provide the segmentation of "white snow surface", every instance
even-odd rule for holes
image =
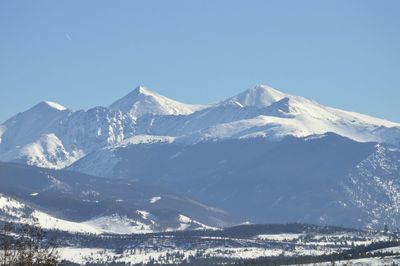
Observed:
[[[159,196],[154,196],[156,197],[152,197],[149,201],[152,205],[153,204],[159,201],[160,199],[161,201],[161,197]]]
[[[58,169],[63,168],[69,165],[74,162],[82,156],[81,152],[77,150],[69,152],[66,150],[61,140],[54,134],[43,134],[39,139],[35,141],[25,145],[17,150],[12,150],[9,152],[0,155],[0,159],[6,161],[11,160],[16,157],[19,158],[25,158],[27,164],[41,167],[50,168],[54,168]]]
[[[48,101],[44,101],[44,103],[48,105],[48,106],[60,111],[66,110],[68,109],[60,104],[54,102]]]
[[[133,118],[139,117],[146,114],[169,115],[185,115],[190,114],[205,107],[201,105],[193,105],[181,103],[151,91],[143,86],[139,86],[134,90],[127,95],[110,105],[109,109],[122,111],[124,113],[129,113]]]
[[[0,161],[16,161],[48,168],[64,168],[90,153],[133,145],[180,142],[191,144],[199,142],[234,138],[238,139],[260,137],[277,142],[285,136],[306,137],[320,135],[330,132],[361,142],[372,141],[400,146],[400,124],[361,114],[324,106],[308,99],[284,93],[265,85],[259,85],[218,103],[210,105],[194,105],[181,103],[158,94],[140,86],[108,107],[98,107],[85,111],[72,111],[56,103],[50,102],[43,102],[24,112],[18,114],[0,125]],[[110,162],[116,164],[115,159]]]
[[[149,233],[153,232],[151,225],[146,224],[142,222],[133,220],[126,217],[121,216],[117,215],[113,215],[109,216],[105,216],[93,219],[89,221],[84,222],[85,226],[86,224],[95,228],[100,228],[104,232],[119,234],[126,234],[145,233]]]
[[[12,221],[16,223],[30,224],[34,224],[40,226],[41,228],[48,229],[67,231],[71,232],[92,233],[98,234],[103,232],[101,229],[82,223],[73,222],[61,219],[56,218],[44,212],[37,210],[33,209],[22,202],[18,200],[0,194],[0,220]]]
[[[180,223],[180,227],[176,229],[172,229],[175,230],[181,231],[185,230],[194,225],[197,227],[197,230],[201,230],[205,229],[212,230],[216,230],[218,229],[210,226],[208,226],[192,219],[191,218],[184,215],[180,214],[178,219]]]
[[[70,221],[55,217],[45,212],[35,209],[19,200],[0,194],[0,221],[11,221],[16,223],[29,224],[34,224],[44,229],[65,231],[68,232],[87,233],[98,234],[108,233],[117,234],[141,234],[159,232],[162,228],[157,222],[158,218],[148,211],[142,210],[137,210],[138,217],[134,219],[116,214],[96,217],[86,221],[80,222]],[[208,229],[217,229],[201,223],[187,216],[180,214],[177,220],[177,227],[167,228],[166,231],[176,231],[185,230],[189,228],[197,230]]]
[[[251,88],[239,94],[224,101],[224,103],[235,103],[242,107],[245,106],[255,106],[259,108],[266,107],[290,95],[288,95],[273,88],[269,86],[265,85],[261,85]]]
[[[118,144],[113,147],[124,147],[137,144],[142,144],[161,143],[170,143],[174,142],[175,138],[170,136],[162,136],[144,135],[137,135],[135,136],[129,137],[124,140],[119,144]]]

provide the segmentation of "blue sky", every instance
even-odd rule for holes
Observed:
[[[400,122],[400,15],[400,1],[370,1],[366,0],[338,1],[265,1],[221,1],[185,1],[34,1],[2,0],[0,4],[0,122],[44,100],[56,101],[72,109],[85,109],[98,105],[107,105],[126,94],[140,84],[169,97],[188,103],[205,103],[218,101],[258,84],[268,84],[280,90],[313,99],[323,104],[368,114]]]

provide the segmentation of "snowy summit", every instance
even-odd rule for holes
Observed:
[[[56,103],[50,102],[43,102],[24,112],[18,114],[0,125],[0,160],[25,162],[32,165],[53,168],[63,168],[68,166],[89,153],[109,147],[136,145],[144,142],[151,143],[168,140],[164,143],[180,142],[190,144],[212,140],[235,139],[258,137],[276,141],[288,136],[301,138],[309,136],[320,135],[330,132],[361,142],[374,142],[400,145],[400,124],[352,112],[327,107],[305,98],[284,93],[266,85],[259,85],[213,105],[190,105],[173,100],[140,86],[107,107],[96,107],[86,111],[72,111]]]
[[[146,114],[161,115],[185,115],[190,114],[202,108],[202,106],[198,105],[192,105],[181,103],[158,94],[142,86],[139,86],[131,92],[122,98],[116,101],[108,107],[112,110],[118,110],[124,113],[129,113],[133,117],[139,117]]]

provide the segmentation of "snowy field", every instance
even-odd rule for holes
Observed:
[[[61,247],[57,249],[61,259],[79,264],[92,263],[99,263],[104,264],[112,262],[117,262],[134,264],[141,263],[154,263],[161,264],[170,263],[179,264],[183,262],[189,262],[194,258],[241,259],[252,259],[266,257],[279,257],[317,256],[342,252],[351,248],[389,240],[389,236],[378,234],[357,233],[319,234],[264,234],[249,238],[211,237],[201,237],[190,239],[184,244],[179,243],[179,237],[173,236],[153,236],[136,244],[132,243],[131,247],[123,249],[98,248]],[[375,254],[379,252],[390,252],[394,253],[383,258],[379,257],[372,258],[351,260],[352,265],[380,265],[396,263],[400,262],[400,246],[371,251],[367,254]],[[349,261],[339,261],[334,265],[349,265]],[[309,264],[312,265],[332,265],[329,263]],[[392,256],[398,254],[399,256]]]
[[[336,261],[334,265],[337,266],[350,266],[348,265],[355,266],[373,266],[394,265],[399,265],[400,263],[400,256],[387,256],[389,257],[379,258],[380,257],[372,258],[356,259],[352,260],[340,261]],[[332,262],[323,262],[325,263],[319,263],[307,264],[305,265],[322,266],[332,266]]]

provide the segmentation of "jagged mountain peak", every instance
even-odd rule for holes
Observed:
[[[61,111],[66,110],[67,108],[60,104],[55,102],[49,101],[43,101],[42,104],[45,104],[50,107]]]
[[[63,111],[69,109],[58,103],[50,101],[43,101],[33,106],[30,110],[36,109],[34,110],[50,110]]]
[[[304,137],[332,132],[362,142],[375,141],[400,146],[400,124],[324,106],[305,98],[284,93],[266,85],[258,85],[217,104],[205,106],[185,104],[165,97],[143,86],[138,86],[109,107],[93,108],[87,111],[72,111],[56,103],[50,102],[43,102],[26,111],[16,115],[0,125],[0,160],[21,161],[43,166],[43,162],[54,162],[51,167],[57,168],[61,165],[69,165],[73,160],[109,145],[118,145],[133,136],[150,135],[152,140],[161,136],[190,144],[213,139],[245,138],[262,136],[269,139],[279,139],[284,136]],[[53,136],[57,137],[42,141],[42,136]],[[53,160],[48,155],[57,154],[57,158]]]
[[[254,106],[260,108],[268,106],[289,96],[289,95],[275,89],[267,85],[257,85],[256,87],[250,88],[239,94],[228,99],[223,102],[236,102],[244,106]]]
[[[141,116],[145,114],[166,115],[184,115],[193,113],[193,112],[202,108],[202,106],[198,105],[192,105],[183,103],[176,101],[154,92],[143,86],[139,86],[125,96],[111,104],[109,108],[113,110],[118,110],[124,113],[128,113],[133,117],[137,117]]]
[[[156,96],[154,95],[161,96],[159,95],[158,94],[143,86],[139,85],[139,86],[135,88],[132,92],[133,93],[135,93],[139,95],[142,94],[142,95],[146,95],[150,96],[151,95]]]
[[[161,95],[155,92],[154,92],[148,88],[144,86],[140,85],[136,87],[133,90],[123,97],[124,98],[129,96],[130,97],[150,96],[155,97],[165,97]]]

